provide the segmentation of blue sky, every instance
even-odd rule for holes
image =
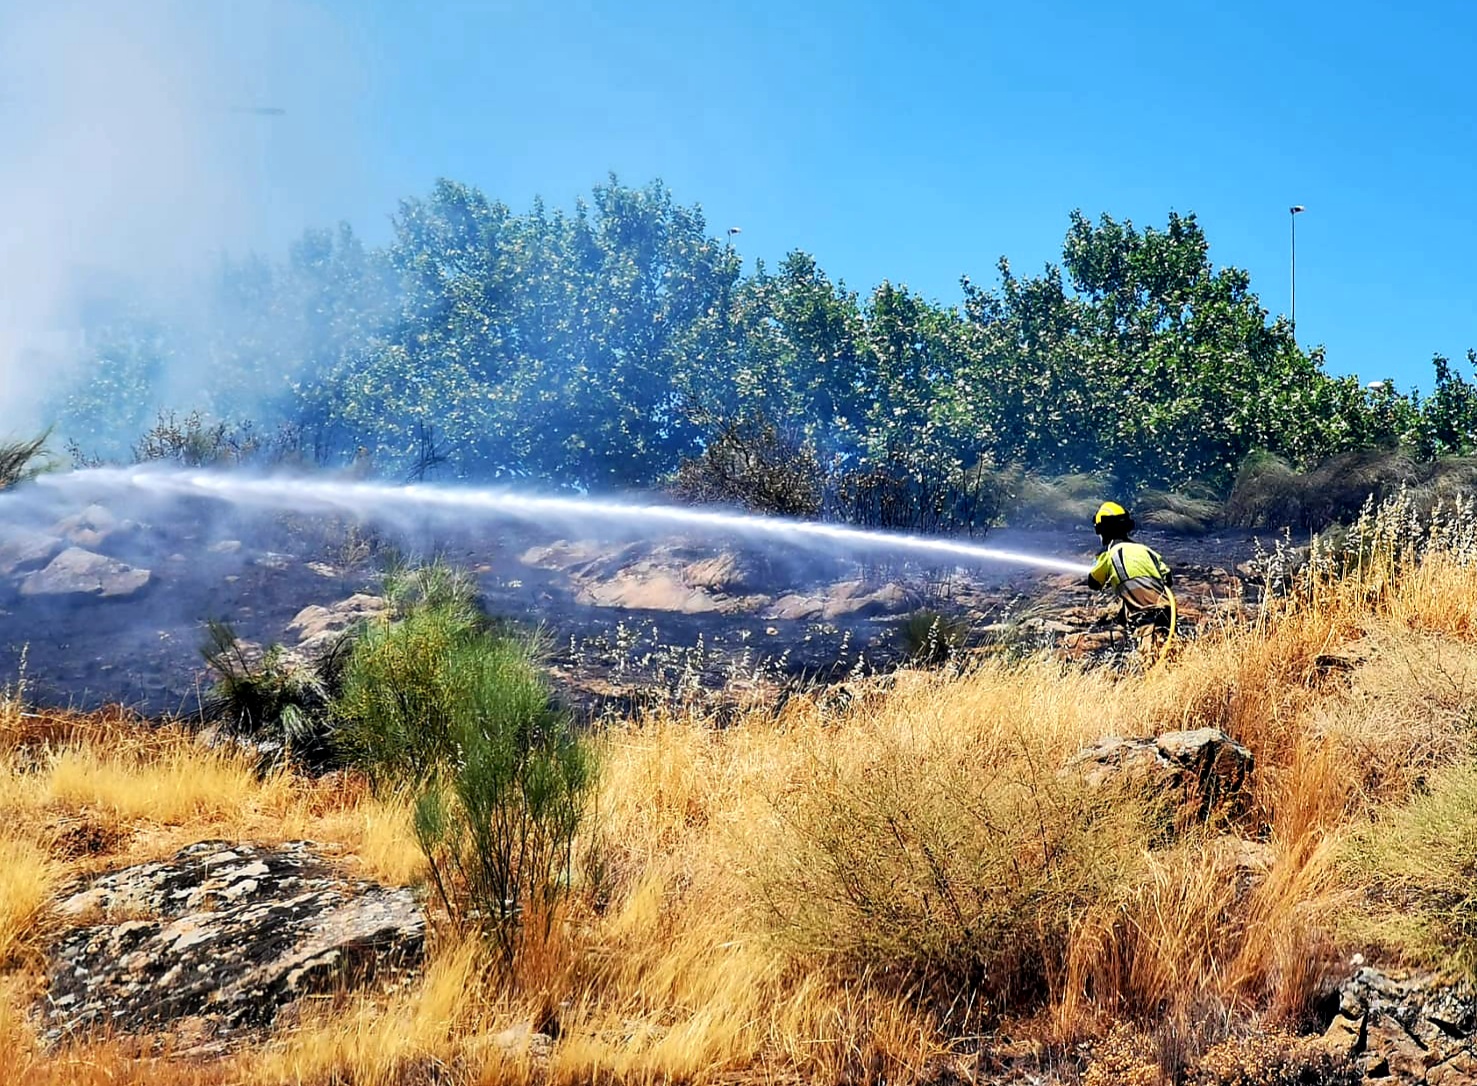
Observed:
[[[1477,342],[1477,220],[1470,195],[1477,166],[1469,48],[1477,39],[1477,14],[1464,5],[1339,3],[838,3],[498,2],[319,0],[316,23],[354,73],[331,110],[293,99],[293,81],[267,64],[252,91],[286,109],[260,151],[270,160],[274,142],[332,142],[341,183],[311,206],[315,216],[341,216],[380,239],[396,201],[448,175],[522,208],[535,193],[564,206],[612,170],[632,184],[660,176],[684,203],[702,203],[714,230],[740,225],[742,254],[772,263],[793,247],[812,251],[831,274],[864,291],[885,277],[952,304],[961,274],[989,283],[1001,253],[1023,272],[1057,258],[1071,209],[1162,225],[1168,211],[1197,212],[1211,240],[1213,260],[1249,268],[1254,286],[1273,313],[1287,311],[1289,205],[1308,207],[1298,219],[1298,327],[1302,343],[1327,345],[1329,370],[1428,385],[1432,352],[1458,357]],[[253,22],[254,6],[215,8],[228,41]]]

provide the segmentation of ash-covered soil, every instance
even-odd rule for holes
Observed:
[[[77,508],[9,499],[0,525],[0,686],[23,684],[32,703],[87,708],[117,702],[152,716],[193,713],[211,681],[201,654],[208,621],[225,621],[246,641],[301,646],[305,652],[374,610],[380,568],[394,556],[439,556],[475,572],[488,612],[538,628],[551,674],[570,701],[593,708],[657,697],[681,699],[713,690],[770,692],[798,681],[832,681],[896,666],[906,656],[905,620],[923,609],[960,620],[966,651],[1051,644],[1074,656],[1110,652],[1112,635],[1098,619],[1109,601],[1088,591],[1075,576],[1001,563],[946,567],[880,562],[735,539],[640,535],[636,525],[530,527],[501,524],[375,524],[324,517],[242,513],[205,500],[177,500],[145,509],[106,503]],[[1149,532],[1139,535],[1175,565],[1186,634],[1255,594],[1238,572],[1257,550],[1245,532],[1177,539]],[[988,546],[1085,562],[1094,554],[1095,537],[1084,527],[1074,531],[997,531]]]

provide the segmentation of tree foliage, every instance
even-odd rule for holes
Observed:
[[[1130,486],[1228,488],[1248,455],[1258,451],[1304,466],[1350,450],[1402,446],[1422,459],[1477,449],[1477,388],[1440,357],[1430,398],[1327,374],[1321,349],[1302,350],[1287,322],[1263,308],[1244,270],[1212,264],[1208,239],[1194,215],[1170,214],[1163,228],[1072,213],[1059,263],[1022,276],[1002,257],[994,287],[964,281],[961,305],[943,306],[890,281],[863,295],[830,278],[812,255],[800,252],[746,275],[732,246],[710,236],[701,209],[680,205],[660,182],[634,189],[613,178],[567,212],[537,203],[521,214],[468,185],[441,180],[427,196],[402,202],[388,246],[370,250],[347,227],[307,233],[280,264],[257,258],[222,262],[203,332],[130,311],[94,333],[95,356],[61,410],[63,435],[104,450],[134,436],[161,407],[205,407],[220,419],[250,410],[266,426],[290,425],[316,460],[368,461],[384,472],[414,472],[433,433],[439,462],[461,478],[527,479],[585,490],[659,486],[732,433],[781,433],[831,480],[885,478],[898,494],[940,482],[963,492],[985,467],[1045,474],[1098,473]],[[189,403],[171,404],[183,364],[204,380]]]

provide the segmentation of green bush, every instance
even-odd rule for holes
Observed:
[[[382,575],[381,592],[389,604],[395,617],[401,618],[425,610],[446,610],[470,630],[485,628],[486,620],[479,607],[475,580],[469,572],[438,559],[427,563],[392,562]]]
[[[477,928],[497,946],[504,964],[511,969],[530,924],[549,935],[558,903],[569,882],[573,847],[593,779],[593,760],[567,714],[553,705],[549,688],[536,667],[530,641],[492,627],[476,606],[474,584],[466,574],[440,563],[395,569],[386,576],[385,593],[391,604],[390,619],[369,625],[358,637],[344,665],[340,693],[334,704],[339,749],[381,790],[407,788],[415,791],[415,832],[427,859],[435,892],[456,924]]]
[[[335,704],[336,740],[350,764],[359,767],[380,790],[428,784],[458,761],[460,737],[471,722],[491,732],[529,730],[549,714],[550,693],[531,662],[528,646],[511,637],[491,634],[467,612],[448,606],[423,606],[395,621],[372,624],[363,632],[345,664],[341,693]]]
[[[547,939],[556,919],[558,902],[568,889],[573,865],[573,849],[594,780],[594,762],[566,714],[548,713],[507,726],[470,714],[458,718],[453,728],[457,757],[450,770],[428,785],[417,799],[414,820],[417,839],[428,860],[433,885],[447,912],[461,924],[474,926],[497,947],[504,967],[512,969],[526,934],[533,929]],[[468,704],[488,706],[500,699],[509,680],[502,666],[483,657],[484,669],[467,686]],[[458,661],[477,673],[478,659],[473,654]]]

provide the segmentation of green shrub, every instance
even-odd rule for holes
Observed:
[[[1345,877],[1365,894],[1364,906],[1347,914],[1348,935],[1438,968],[1452,968],[1477,976],[1477,856],[1477,764],[1471,762],[1445,769],[1431,780],[1427,789],[1401,807],[1365,827],[1346,847],[1342,864]]]
[[[212,421],[200,410],[189,411],[182,416],[171,410],[160,410],[151,428],[144,431],[131,448],[135,463],[169,462],[186,467],[221,468],[244,465],[301,465],[325,461],[326,450],[312,447],[307,435],[294,423],[281,423],[275,429],[262,432],[250,419],[237,422]],[[77,466],[95,466],[104,462],[102,458],[90,455],[75,440],[69,443]]]
[[[455,924],[479,929],[498,949],[504,965],[512,969],[530,925],[549,936],[558,901],[568,886],[574,845],[593,778],[592,758],[567,714],[554,706],[547,684],[536,667],[530,641],[493,628],[476,606],[474,582],[466,574],[440,562],[391,570],[384,585],[391,606],[390,619],[370,624],[358,637],[347,658],[334,708],[339,749],[381,790],[407,788],[415,791],[415,832],[428,861],[433,888]]]
[[[261,442],[249,423],[234,428],[223,422],[209,423],[200,411],[192,411],[180,418],[172,411],[161,411],[152,427],[142,435],[133,450],[135,461],[141,463],[168,461],[191,467],[207,466],[239,462],[250,459],[258,452]]]
[[[532,929],[547,940],[557,916],[557,904],[568,888],[573,867],[573,849],[594,780],[594,761],[565,714],[549,713],[514,726],[500,725],[469,715],[458,718],[453,728],[457,757],[451,769],[424,789],[416,802],[414,822],[417,839],[428,861],[433,887],[449,915],[461,924],[474,926],[497,947],[504,967],[512,970],[526,935]],[[503,669],[483,659],[487,669],[468,686],[468,700],[486,705],[500,698],[508,682]],[[460,660],[476,669],[476,657]]]
[[[363,632],[345,664],[340,695],[335,704],[336,740],[346,757],[380,789],[427,784],[459,759],[459,738],[469,721],[494,732],[529,730],[548,715],[551,695],[531,662],[528,647],[512,637],[493,635],[463,610],[449,606],[423,606],[392,622],[373,623]]]
[[[468,571],[438,559],[427,563],[392,562],[382,575],[381,592],[391,607],[393,616],[402,618],[419,611],[445,609],[471,629],[484,628],[486,620],[479,607],[475,580]]]

